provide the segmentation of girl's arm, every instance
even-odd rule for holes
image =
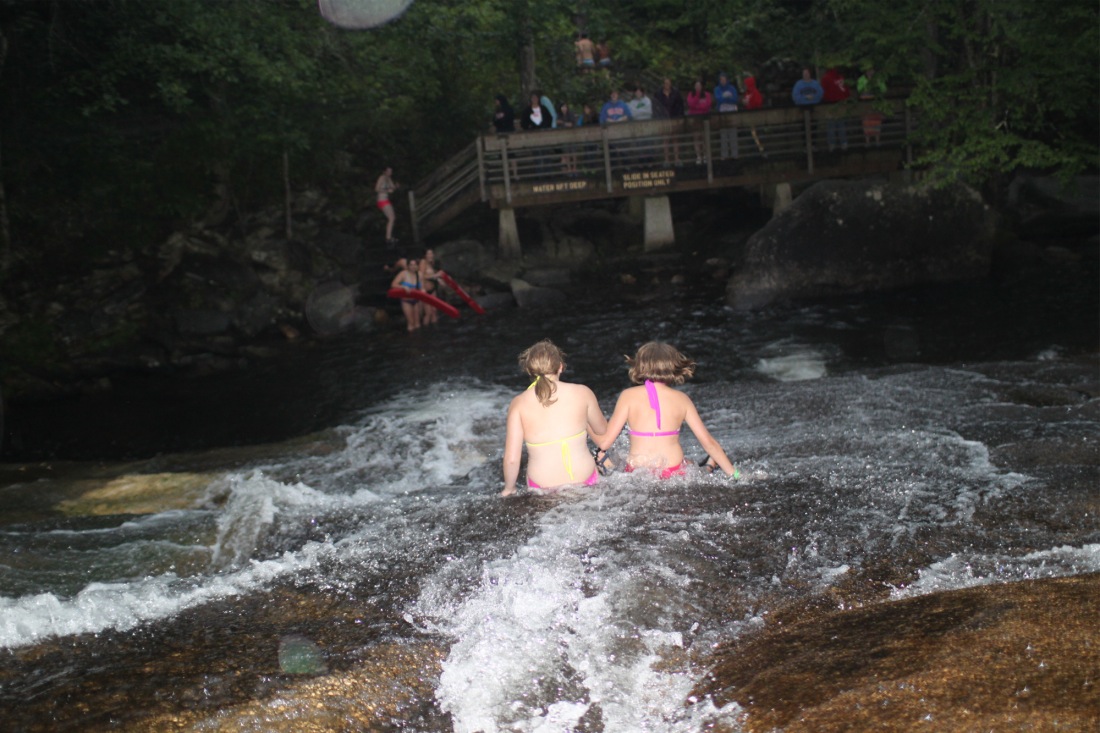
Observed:
[[[500,496],[508,496],[516,493],[516,483],[518,478],[522,453],[523,430],[518,408],[517,409],[514,399],[509,408],[506,425],[506,436],[503,459],[503,471],[505,484]]]
[[[595,441],[598,448],[602,451],[607,451],[614,442],[625,426],[629,412],[629,408],[625,397],[625,392],[619,396],[616,406],[610,419],[607,424],[607,431]]]
[[[407,287],[400,284],[404,277],[406,270],[402,269],[396,275],[391,283],[391,288],[401,288],[408,291]]]
[[[720,445],[709,432],[703,423],[693,403],[688,397],[688,409],[685,417],[685,421],[705,451],[717,464],[728,477],[738,473]]]
[[[605,434],[607,430],[608,423],[600,408],[597,400],[590,388],[585,387],[587,393],[585,397],[586,405],[586,411],[587,429],[591,437],[595,440]]]

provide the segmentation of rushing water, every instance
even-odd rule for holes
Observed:
[[[981,283],[740,313],[722,307],[718,285],[685,290],[669,283],[670,270],[653,269],[654,285],[610,289],[605,281],[583,284],[569,308],[543,311],[507,310],[440,324],[429,333],[340,338],[266,368],[246,391],[235,378],[209,379],[203,413],[149,438],[150,445],[213,447],[326,427],[298,440],[121,462],[10,466],[3,474],[0,573],[0,708],[12,729],[356,730],[365,718],[377,729],[431,731],[697,731],[719,721],[736,728],[740,709],[693,696],[713,648],[758,631],[772,612],[859,577],[880,590],[866,593],[868,603],[972,585],[1100,571],[1100,531],[1095,514],[1079,511],[1099,485],[1100,373],[1097,356],[1100,319],[1094,262],[1090,271],[1057,281]],[[698,360],[697,378],[685,386],[712,432],[743,471],[740,482],[699,474],[664,482],[618,473],[595,486],[542,497],[499,498],[505,406],[526,383],[514,364],[519,350],[547,335],[569,352],[566,378],[592,385],[607,413],[627,381],[622,356],[649,339],[670,341]],[[224,439],[226,421],[248,432]],[[686,453],[702,455],[687,432]]]

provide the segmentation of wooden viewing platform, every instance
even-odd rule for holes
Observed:
[[[655,208],[657,240],[671,241],[671,218],[666,195],[677,192],[732,187],[760,187],[819,179],[856,177],[888,173],[901,169],[913,159],[909,138],[913,123],[903,99],[806,107],[793,107],[604,125],[588,125],[576,128],[483,135],[410,190],[409,202],[416,242],[472,205],[483,203],[501,211],[501,244],[504,255],[519,253],[514,221],[515,208],[634,196],[662,200]],[[863,119],[874,112],[882,115],[880,143],[864,144]],[[828,149],[827,130],[842,125],[847,137],[847,148]],[[647,246],[650,242],[650,206],[646,205]],[[757,138],[763,147],[763,154],[757,149]]]

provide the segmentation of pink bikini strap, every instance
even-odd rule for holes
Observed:
[[[658,430],[661,428],[661,417],[660,406],[657,394],[656,388],[653,382],[649,380],[645,380],[645,387],[651,408],[655,411],[656,417],[656,422]]]

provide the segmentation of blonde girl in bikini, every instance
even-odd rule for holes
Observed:
[[[576,484],[593,485],[599,477],[594,460],[588,449],[588,435],[601,435],[607,430],[607,422],[592,391],[587,386],[561,381],[560,376],[565,366],[564,355],[550,340],[542,340],[519,354],[519,366],[534,380],[526,390],[512,400],[508,408],[503,462],[504,486],[501,496],[515,494],[523,447],[528,448],[527,483],[529,489],[549,489]]]
[[[681,427],[685,422],[709,456],[707,463],[709,470],[718,467],[728,476],[739,475],[722,448],[705,427],[691,399],[675,388],[693,375],[696,364],[669,344],[650,342],[640,347],[634,357],[626,357],[631,382],[639,386],[628,388],[621,393],[608,424],[608,431],[595,439],[598,447],[597,460],[605,461],[605,454],[625,426],[629,425],[630,453],[624,471],[645,469],[662,478],[684,474],[687,465],[679,439]]]

